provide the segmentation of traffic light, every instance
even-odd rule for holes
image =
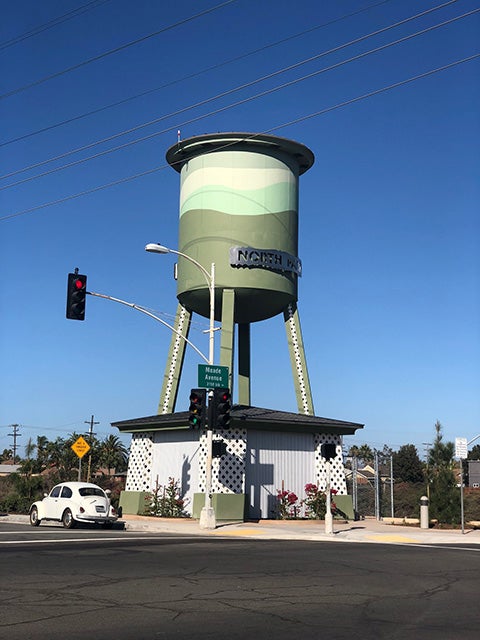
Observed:
[[[86,289],[87,276],[76,273],[69,273],[68,276],[67,292],[66,319],[83,320],[85,319]]]
[[[191,389],[190,397],[189,416],[188,420],[191,428],[196,429],[204,429],[205,427],[207,403],[206,405],[207,393],[206,389]]]
[[[321,446],[321,453],[322,457],[329,461],[330,460],[334,459],[336,456],[336,445],[333,443],[322,443]]]
[[[230,390],[227,388],[215,388],[213,391],[213,409],[212,413],[213,415],[212,428],[221,428],[225,429],[229,427],[230,420],[231,398]]]
[[[225,441],[219,440],[213,440],[212,443],[212,457],[215,458],[219,458],[227,454],[227,444]]]

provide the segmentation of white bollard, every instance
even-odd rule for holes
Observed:
[[[422,496],[420,500],[420,529],[429,529],[429,501],[427,496]]]

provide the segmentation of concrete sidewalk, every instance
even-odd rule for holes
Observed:
[[[188,519],[166,519],[143,516],[127,516],[123,518],[127,531],[155,531],[174,534],[253,538],[262,539],[283,539],[320,541],[410,544],[471,544],[480,545],[480,530],[465,527],[463,535],[461,530],[433,529],[424,530],[414,526],[395,525],[372,518],[353,522],[333,521],[334,534],[326,534],[324,521],[306,520],[263,520],[256,522],[232,523],[218,523],[215,530],[201,530],[197,521]]]
[[[125,530],[133,532],[161,533],[175,535],[251,538],[271,540],[276,539],[394,544],[411,544],[480,545],[480,530],[466,525],[463,535],[461,529],[452,530],[442,529],[421,529],[417,526],[406,526],[377,520],[373,518],[357,521],[333,521],[334,534],[326,534],[324,521],[306,520],[263,520],[256,522],[232,523],[219,522],[215,530],[205,530],[200,528],[198,521],[187,518],[169,519],[144,516],[125,515],[118,524],[124,523]],[[28,515],[0,515],[0,522],[28,524]]]

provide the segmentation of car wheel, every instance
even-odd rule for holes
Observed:
[[[70,509],[66,509],[63,514],[62,517],[62,523],[65,528],[70,529],[74,527],[75,525],[75,521],[73,517],[72,513]]]
[[[30,512],[29,516],[30,518],[30,522],[31,526],[37,527],[39,526],[41,521],[38,516],[38,511],[36,507],[33,507]]]

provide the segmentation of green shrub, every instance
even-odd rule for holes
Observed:
[[[160,485],[157,480],[155,488],[146,497],[146,506],[145,511],[146,515],[150,515],[160,517],[168,517],[172,518],[187,517],[184,510],[185,502],[180,496],[179,483],[172,478],[169,478],[169,483],[165,486]]]

